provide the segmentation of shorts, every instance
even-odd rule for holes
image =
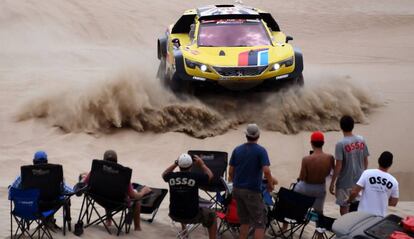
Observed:
[[[347,201],[349,198],[350,194],[352,190],[352,188],[337,188],[335,193],[336,199],[336,204],[342,207],[349,207],[350,205]]]
[[[253,191],[246,189],[242,189],[234,188],[232,194],[233,192],[233,197],[237,203],[237,210],[239,218],[241,224],[248,224],[256,228],[265,228],[267,216],[266,215],[266,210],[261,193]]]
[[[185,224],[193,224],[202,223],[203,226],[209,228],[213,225],[216,219],[216,215],[214,211],[208,208],[199,208],[199,212],[198,213],[194,218],[190,219],[183,219],[169,215],[172,220]]]
[[[294,191],[311,197],[315,197],[315,201],[313,205],[313,207],[317,212],[322,213],[323,213],[323,209],[326,195],[326,185],[324,184],[309,184],[305,182],[301,181],[296,184]]]

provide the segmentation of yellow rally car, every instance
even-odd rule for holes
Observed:
[[[258,9],[241,5],[213,5],[185,11],[179,20],[167,29],[164,36],[158,39],[157,49],[159,58],[161,62],[158,71],[158,75],[164,83],[176,92],[190,92],[195,88],[219,88],[223,87],[232,90],[245,90],[253,88],[260,88],[269,89],[275,86],[280,86],[279,82],[289,82],[299,85],[303,85],[303,59],[301,51],[287,42],[293,38],[285,35],[281,30],[271,14]]]

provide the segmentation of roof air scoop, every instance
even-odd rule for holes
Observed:
[[[222,5],[214,5],[219,8],[224,7],[222,8],[234,7],[234,5],[224,4],[220,4]]]
[[[219,55],[220,56],[225,56],[225,52],[222,50],[220,50]]]

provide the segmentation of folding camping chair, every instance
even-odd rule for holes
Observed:
[[[152,223],[158,211],[160,205],[168,192],[168,189],[154,188],[150,187],[151,189],[151,194],[148,194],[150,195],[144,197],[141,201],[141,214],[151,214],[150,218],[148,219],[142,219],[150,223]],[[134,183],[133,184],[135,189],[139,191],[144,186]]]
[[[213,174],[213,178],[207,186],[200,188],[205,192],[209,198],[209,201],[213,202],[213,206],[216,210],[223,207],[222,202],[223,198],[222,197],[221,192],[225,191],[225,186],[222,179],[226,179],[227,175],[228,156],[227,152],[213,151],[191,150],[187,153],[192,156],[197,155],[203,160],[207,167],[211,170]],[[202,171],[199,167],[193,166],[191,170],[194,172],[198,172],[201,173]]]
[[[238,238],[238,234],[240,233],[240,223],[237,211],[237,204],[236,200],[232,198],[231,192],[230,189],[226,183],[224,182],[225,187],[225,191],[223,203],[223,210],[221,211],[217,211],[216,214],[219,219],[220,217],[220,223],[218,227],[218,236],[221,237],[225,232],[229,231],[234,239]]]
[[[39,189],[39,200],[38,207],[41,212],[52,210],[54,213],[62,207],[63,219],[63,233],[65,236],[66,230],[66,225],[71,232],[70,197],[74,194],[63,194],[63,169],[61,165],[53,164],[38,164],[34,165],[21,166],[21,189]]]
[[[14,188],[10,188],[9,195],[10,204],[11,226],[10,230],[11,238],[19,238],[25,235],[32,239],[37,233],[39,238],[43,238],[45,234],[49,239],[53,238],[46,224],[47,220],[57,211],[51,210],[41,212],[38,206],[39,201],[40,193],[39,189],[28,189],[26,190]],[[37,225],[34,231],[30,233],[30,226],[33,224]],[[13,233],[13,218],[17,225],[17,229]],[[17,236],[20,233],[18,237]]]
[[[116,228],[118,237],[124,226],[126,234],[129,232],[133,217],[132,212],[132,205],[137,200],[131,200],[127,198],[127,194],[132,174],[132,169],[113,162],[93,159],[87,188],[84,193],[84,197],[79,216],[77,225],[83,225],[83,220],[86,216],[86,224],[83,228],[102,223],[110,235],[111,232],[105,222],[107,219],[112,221]],[[114,216],[119,213],[122,213],[119,222],[115,221]],[[100,213],[96,204],[100,205],[105,211]],[[98,218],[92,221],[92,214],[96,214]],[[76,234],[82,234],[83,229],[78,230],[82,230]]]
[[[300,230],[299,238],[301,238],[305,227],[309,221],[308,213],[310,210],[315,200],[315,198],[304,195],[285,188],[281,187],[275,198],[275,204],[272,210],[269,214],[269,219],[268,226],[271,230],[275,236],[280,236],[283,238],[293,238],[293,234],[297,231]],[[274,221],[278,228],[281,233],[279,234],[274,230],[272,222]],[[283,227],[280,225],[284,223],[289,225],[287,231],[283,231]]]
[[[332,226],[334,222],[336,219],[321,214],[314,211],[309,211],[308,216],[309,220],[315,222],[316,224],[315,230],[312,236],[312,239],[317,239],[321,238],[326,239],[330,239],[334,237],[335,235],[336,234],[332,232]]]

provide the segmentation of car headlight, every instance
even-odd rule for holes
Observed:
[[[275,71],[279,70],[282,66],[288,67],[293,65],[293,57],[291,57],[289,58],[279,62],[275,63],[271,69],[271,71]]]
[[[201,71],[206,72],[210,72],[210,71],[207,65],[187,59],[185,59],[186,66],[192,69],[195,69],[197,66]]]
[[[205,65],[203,63],[200,67],[200,70],[204,72],[206,72],[208,69],[209,68]]]

